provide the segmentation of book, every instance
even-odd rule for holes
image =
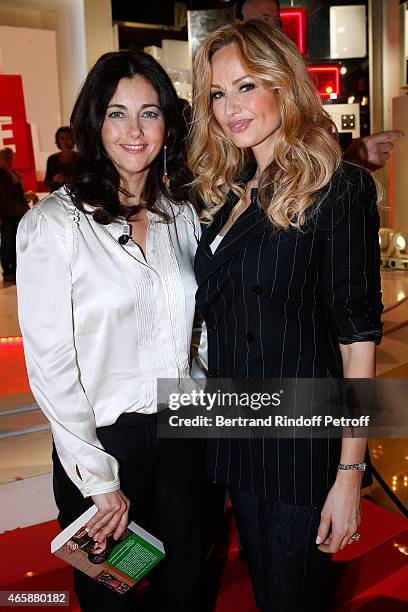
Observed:
[[[134,522],[130,522],[126,530],[120,540],[114,540],[111,536],[101,545],[89,537],[85,527],[99,509],[94,505],[51,541],[51,552],[69,564],[101,583],[120,594],[126,593],[133,585],[144,577],[165,555],[163,543]]]

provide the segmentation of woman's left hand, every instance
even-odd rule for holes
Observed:
[[[318,530],[316,542],[320,551],[328,553],[335,553],[343,549],[349,543],[351,538],[357,531],[361,521],[360,499],[361,479],[360,472],[348,472],[339,473],[334,484],[330,490],[326,499],[321,515],[321,521]]]

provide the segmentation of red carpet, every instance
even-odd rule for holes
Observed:
[[[50,554],[50,542],[60,530],[56,521],[51,521],[43,524],[7,532],[0,536],[0,557],[4,562],[0,578],[0,590],[10,590],[14,591],[25,590],[42,591],[46,590],[61,591],[70,590],[70,608],[64,607],[63,610],[79,610],[79,606],[75,595],[72,589],[71,569],[55,556]],[[49,610],[51,607],[39,606],[36,610]]]
[[[334,573],[334,586],[336,594],[336,612],[353,612],[359,610],[374,612],[391,612],[408,609],[408,520],[368,501],[363,499],[363,521],[360,529],[361,537],[360,541],[349,546],[335,556]],[[223,577],[221,590],[217,601],[216,612],[257,612],[245,563],[238,558],[238,549],[235,536],[235,529],[233,527],[229,554]]]
[[[408,520],[363,499],[364,520],[361,527],[361,540],[346,549],[336,557],[334,576],[336,593],[336,612],[353,612],[359,610],[366,612],[399,612],[408,608]],[[5,562],[0,577],[0,589],[5,590],[71,590],[71,601],[69,610],[78,610],[78,604],[71,587],[71,570],[49,552],[49,543],[58,531],[56,521],[18,530],[0,535],[0,558]],[[229,551],[215,612],[256,612],[246,566],[237,556],[236,531],[232,525]]]

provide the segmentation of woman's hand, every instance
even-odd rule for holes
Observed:
[[[339,470],[335,482],[328,494],[322,512],[316,542],[320,551],[330,553],[335,553],[343,549],[350,541],[352,536],[356,533],[361,521],[360,502],[360,494],[362,474],[359,470]],[[375,344],[371,341],[365,342],[355,342],[348,345],[340,344],[344,376],[346,378],[365,378],[369,379],[375,377]],[[345,430],[343,436],[340,463],[345,464],[363,463],[367,445],[367,439],[363,437],[354,437],[353,430]]]
[[[316,542],[320,551],[328,553],[335,553],[344,548],[350,542],[351,536],[356,533],[361,521],[360,500],[361,478],[361,472],[346,471],[342,473],[339,472],[335,482],[328,494],[321,515],[321,521],[318,530],[318,534]]]
[[[99,510],[92,518],[87,525],[88,535],[93,538],[97,542],[101,543],[112,533],[115,540],[119,539],[127,528],[128,522],[129,501],[120,489],[113,492],[102,494],[92,496],[92,500]]]

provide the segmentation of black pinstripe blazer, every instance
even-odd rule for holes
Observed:
[[[197,305],[208,327],[209,373],[211,377],[251,378],[342,377],[342,366],[339,344],[365,340],[381,341],[381,299],[378,234],[379,224],[375,185],[369,173],[345,161],[334,175],[329,185],[316,195],[303,230],[273,231],[265,213],[254,203],[239,217],[213,254],[209,246],[226,222],[238,198],[231,193],[211,225],[205,230],[196,255],[195,268],[198,281]],[[302,505],[321,505],[335,478],[342,440],[329,439],[221,439],[210,442],[210,478],[283,502]],[[252,163],[244,174],[243,184],[254,175],[256,168]]]

